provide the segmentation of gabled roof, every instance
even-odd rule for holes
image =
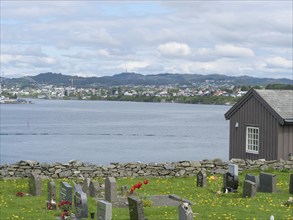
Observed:
[[[242,107],[251,96],[253,96],[259,100],[271,113],[278,120],[280,124],[291,123],[293,123],[293,90],[259,90],[251,89],[231,108],[226,112],[225,117],[228,121],[231,117],[238,109]]]

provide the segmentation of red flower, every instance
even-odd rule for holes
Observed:
[[[64,219],[65,219],[66,216],[69,216],[69,212],[67,211],[63,211],[61,214],[61,218]]]
[[[61,201],[58,205],[59,207],[65,205],[71,205],[71,202],[67,201]]]
[[[148,180],[144,180],[144,184],[148,184]]]
[[[66,211],[70,210],[71,206],[72,203],[69,201],[62,201],[58,204],[58,208],[59,206],[62,210]]]

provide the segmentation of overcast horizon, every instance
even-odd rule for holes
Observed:
[[[115,75],[124,72],[134,72],[146,75],[163,73],[208,74],[221,74],[231,76],[252,76],[262,78],[284,78],[293,79],[292,65],[293,55],[293,1],[287,1],[188,1],[24,1],[11,1],[1,0],[1,76],[10,77],[26,75],[31,76],[46,72],[61,73],[65,75],[94,76],[98,77]]]

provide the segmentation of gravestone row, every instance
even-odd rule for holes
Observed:
[[[245,178],[245,182],[243,185],[243,197],[253,197],[255,196],[257,191],[262,192],[274,193],[277,192],[277,178],[275,174],[272,174],[261,172],[259,176],[255,176],[251,174],[247,174]],[[228,172],[226,172],[223,176],[223,192],[227,193],[230,192],[237,192],[238,190],[238,165],[233,164],[229,164],[228,167]],[[204,172],[200,171],[197,175],[197,187],[202,187],[206,185],[206,175]],[[293,195],[293,174],[291,174],[290,179],[289,193]]]
[[[245,180],[243,186],[243,197],[252,197],[256,196],[256,192],[262,192],[273,193],[277,192],[277,176],[274,174],[272,174],[261,172],[259,176],[255,176],[251,174],[247,174],[245,177]]]
[[[255,197],[257,191],[262,192],[266,192],[273,193],[278,191],[276,185],[277,179],[276,175],[261,172],[259,176],[254,176],[250,174],[246,175],[243,185],[243,197]],[[85,178],[82,186],[74,183],[75,188],[74,197],[74,205],[76,212],[76,218],[87,218],[88,214],[87,203],[87,195],[85,191],[95,197],[102,188],[98,182],[92,182],[89,178]],[[99,199],[97,208],[98,214],[97,218],[103,220],[103,219],[107,220],[112,218],[112,204],[117,202],[117,186],[115,178],[109,176],[105,181],[105,199]],[[224,189],[230,192],[237,192],[238,184],[238,166],[230,163],[228,172],[224,174]],[[128,199],[130,219],[145,219],[143,209],[142,203],[136,196],[129,196]],[[33,174],[29,180],[29,191],[31,194],[36,196],[41,195],[42,184],[40,176]],[[60,201],[68,201],[72,202],[72,187],[66,182],[60,182]],[[179,219],[189,220],[194,218],[191,209],[191,208],[181,203],[178,207]],[[48,201],[56,201],[56,187],[54,182],[48,182]],[[206,186],[206,173],[200,171],[197,176],[197,186],[200,187]],[[289,193],[293,195],[293,174],[290,175]],[[127,195],[127,187],[123,186],[121,189],[123,195]]]

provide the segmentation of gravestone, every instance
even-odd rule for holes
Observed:
[[[72,203],[72,187],[66,182],[61,182],[60,185],[60,202],[63,201],[68,201]]]
[[[72,182],[74,186],[74,192],[81,191],[83,191],[82,186],[80,184],[76,183],[73,181]]]
[[[238,165],[234,164],[229,164],[228,167],[228,172],[233,175],[236,176],[238,176]]]
[[[105,200],[109,202],[113,203],[117,202],[117,185],[116,181],[114,177],[107,177],[105,181]]]
[[[206,174],[205,172],[200,171],[197,175],[197,187],[205,187],[207,185]]]
[[[251,181],[255,183],[257,188],[257,191],[259,191],[259,185],[260,187],[259,182],[259,176],[255,176],[251,174],[246,174],[245,179],[246,180],[247,180]]]
[[[57,208],[56,199],[56,186],[55,182],[51,181],[49,183],[48,181],[47,187],[48,199],[46,205],[47,209],[54,210],[58,209]]]
[[[96,182],[91,181],[89,185],[89,196],[92,197],[98,197],[99,195],[99,193],[101,189],[99,182],[95,181]]]
[[[53,200],[54,201],[56,201],[56,186],[55,182],[51,181],[47,183],[49,184],[47,186],[48,196],[48,200],[49,202]]]
[[[183,203],[178,206],[178,210],[179,220],[193,220],[193,213],[191,208],[189,204],[187,203]]]
[[[232,192],[237,192],[238,186],[238,176],[234,175],[232,175],[232,174],[228,172],[229,173],[225,173],[223,177],[224,185],[224,187],[223,192],[227,192],[225,191]]]
[[[88,214],[87,199],[87,194],[82,191],[76,191],[74,195],[74,204],[76,213],[75,214],[77,218],[87,218]]]
[[[33,196],[41,196],[42,194],[42,181],[40,176],[35,174],[32,174],[29,180],[29,193]]]
[[[134,196],[129,196],[128,199],[129,208],[130,220],[145,220],[144,213],[143,205],[141,200],[138,197]]]
[[[112,203],[109,202],[105,200],[100,199],[102,200],[98,200],[97,213],[97,219],[100,220],[112,220]]]
[[[274,174],[272,174],[261,172],[259,177],[260,183],[260,192],[267,192],[272,193],[277,192],[277,185],[276,187],[277,180],[277,176]]]
[[[290,179],[289,192],[291,194],[293,194],[293,174],[290,175]]]
[[[254,197],[256,196],[257,188],[256,183],[253,182],[249,180],[245,180],[243,186],[243,198],[248,197]]]
[[[88,190],[89,192],[89,187],[91,180],[90,182],[90,178],[84,178],[83,182],[82,187],[83,192],[87,194],[89,193]]]
[[[121,195],[123,196],[127,196],[129,191],[128,192],[128,188],[125,184],[124,186],[121,186]]]

